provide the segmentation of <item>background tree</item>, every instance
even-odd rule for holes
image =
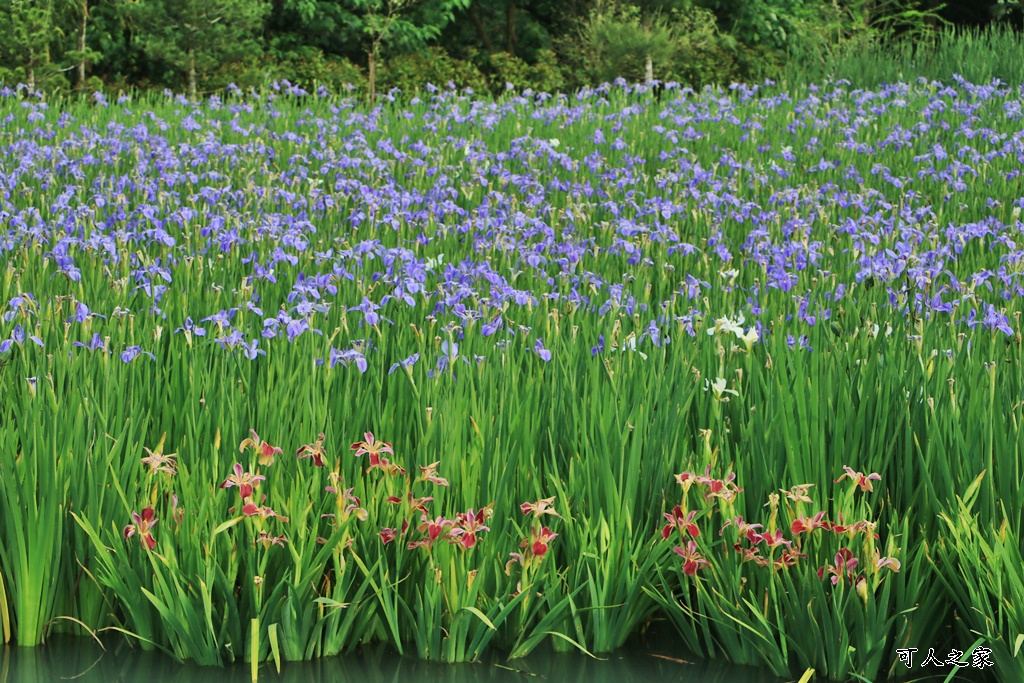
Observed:
[[[724,39],[719,33],[714,13],[690,0],[604,0],[595,4],[586,18],[580,21],[575,60],[591,81],[610,81],[620,76],[630,81],[680,80],[680,73],[690,76],[708,70],[709,55],[717,52],[720,61],[736,42]],[[563,52],[573,52],[573,44],[562,41]]]
[[[272,6],[263,0],[140,0],[131,9],[130,14],[137,32],[136,37],[139,46],[150,58],[166,63],[185,77],[189,99],[196,99],[199,81],[223,63],[239,60],[262,51],[258,35]]]
[[[364,91],[399,86],[404,92],[434,81],[500,93],[507,83],[536,90],[571,89],[620,76],[633,80],[671,80],[698,87],[707,84],[791,78],[811,67],[823,77],[841,62],[876,54],[884,61],[888,50],[933,50],[946,22],[976,28],[994,24],[1020,32],[1024,15],[1024,0],[0,0],[0,81],[7,85],[26,83],[38,90],[160,88],[183,88],[194,98],[201,86],[218,87],[230,81],[256,87],[271,78],[339,91],[353,84]],[[1011,57],[1019,53],[1011,36],[995,53]]]
[[[89,66],[102,58],[102,53],[90,44],[90,33],[93,17],[93,12],[100,4],[100,0],[57,0],[55,11],[55,21],[65,39],[59,45],[55,61],[70,65],[66,70],[73,74],[75,88],[81,92],[87,90],[87,73]],[[116,0],[105,0],[108,5]]]
[[[352,50],[352,45],[361,39],[361,35],[352,30],[349,24],[351,12],[347,0],[274,0],[272,10],[267,19],[268,49],[277,59],[291,59],[308,55],[315,51],[331,56],[356,57],[359,50]]]
[[[1024,26],[1024,0],[999,0],[989,10],[990,17],[998,21],[1007,21],[1016,22],[1017,25]]]
[[[667,62],[676,51],[676,47],[673,32],[679,15],[691,12],[695,6],[692,0],[633,0],[632,5],[635,9],[636,20],[642,32],[643,43],[641,49],[644,56],[644,81],[649,82],[654,80],[653,64],[657,52],[666,53],[662,59]],[[672,46],[672,50],[667,50],[666,43]]]
[[[13,67],[14,80],[25,83],[31,91],[35,91],[40,68],[51,67],[50,56],[50,44],[60,33],[54,22],[52,0],[0,0],[0,27],[4,27],[3,37],[0,41],[0,57],[9,68]]]
[[[591,0],[471,0],[466,9],[456,14],[456,20],[445,29],[441,41],[454,56],[466,58],[476,49],[487,55],[503,53],[533,61],[544,50],[550,50],[558,37],[574,32],[580,19],[585,19],[595,3]]]
[[[374,100],[377,76],[377,61],[383,46],[387,45],[412,51],[423,48],[427,42],[438,37],[445,25],[453,20],[455,11],[468,8],[469,0],[347,0],[346,24],[365,37],[366,52],[368,63],[368,86],[370,100]]]
[[[594,10],[582,27],[580,38],[589,76],[599,82],[611,81],[619,77],[632,81],[644,80],[650,82],[654,77],[654,65],[665,66],[675,57],[676,47],[671,24],[665,18],[654,13],[645,16],[638,6],[626,2]]]

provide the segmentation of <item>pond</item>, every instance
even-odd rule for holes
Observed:
[[[509,661],[496,655],[483,662],[457,665],[436,664],[401,656],[391,647],[370,647],[350,655],[305,662],[283,662],[280,675],[271,663],[261,666],[258,680],[279,683],[305,683],[309,681],[329,681],[333,683],[388,683],[413,680],[446,683],[522,683],[548,681],[576,683],[784,683],[781,679],[755,668],[735,666],[716,661],[689,660],[660,638],[661,642],[638,643],[598,660],[576,653],[535,652],[525,659]],[[0,668],[0,683],[39,683],[63,680],[90,683],[250,683],[249,666],[241,664],[221,669],[177,662],[162,654],[144,652],[120,638],[108,638],[102,647],[91,639],[60,635],[38,648],[3,647]],[[916,674],[911,680],[939,683],[946,675],[935,674],[925,677]],[[956,681],[979,680],[965,671]]]
[[[494,656],[483,662],[457,665],[438,664],[401,656],[391,647],[370,647],[351,655],[327,658],[310,662],[284,662],[279,675],[272,664],[264,664],[259,671],[259,680],[280,683],[327,681],[334,683],[379,683],[408,680],[453,683],[473,683],[480,681],[499,683],[552,680],[568,683],[696,682],[709,683],[780,683],[779,679],[756,669],[704,662],[689,662],[665,649],[647,652],[634,648],[596,660],[581,654],[537,652],[522,660],[509,661]],[[222,669],[179,663],[162,654],[142,652],[121,639],[108,640],[105,651],[94,640],[58,635],[39,648],[8,647],[3,650],[0,683],[37,683],[71,679],[79,683],[187,683],[250,683],[249,666],[240,664]]]

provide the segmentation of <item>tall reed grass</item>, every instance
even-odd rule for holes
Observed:
[[[932,42],[922,43],[899,41],[892,43],[853,43],[819,59],[795,60],[787,64],[783,81],[791,85],[819,82],[828,77],[847,80],[856,88],[876,88],[886,83],[911,82],[919,78],[949,82],[954,73],[973,83],[988,83],[995,79],[1012,84],[1024,83],[1024,54],[1021,50],[1021,33],[1019,28],[1002,25],[993,25],[982,29],[960,28],[942,30]]]

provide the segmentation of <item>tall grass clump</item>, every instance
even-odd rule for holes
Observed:
[[[828,77],[847,81],[855,88],[876,88],[884,84],[913,81],[921,77],[929,81],[951,82],[955,74],[972,83],[988,83],[998,79],[1004,83],[1017,84],[1024,82],[1024,38],[1020,30],[1004,25],[995,24],[981,29],[965,28],[945,28],[930,40],[922,41],[897,39],[891,42],[853,41],[818,60],[794,60],[787,64],[783,81],[798,87],[802,84],[816,82]]]

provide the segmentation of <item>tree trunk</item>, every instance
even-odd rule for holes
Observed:
[[[188,53],[188,70],[187,77],[188,81],[187,85],[188,89],[188,96],[191,101],[195,101],[197,92],[197,82],[195,53],[193,48],[189,48]]]
[[[84,91],[85,87],[86,69],[86,64],[84,54],[87,44],[86,40],[87,34],[88,7],[87,0],[82,0],[82,12],[78,35],[78,50],[83,54],[77,66],[77,86],[80,91]]]
[[[368,76],[369,98],[370,104],[372,108],[375,97],[376,63],[375,56],[377,45],[375,41],[368,53]]]
[[[642,23],[642,27],[647,45],[647,49],[645,52],[645,62],[644,75],[645,83],[649,85],[654,80],[653,71],[653,63],[652,56],[650,52],[651,32],[649,20]]]
[[[515,26],[516,5],[515,0],[508,0],[506,11],[506,40],[505,51],[510,55],[514,55],[516,41]]]
[[[35,66],[36,62],[34,49],[29,48],[29,61],[27,66],[26,77],[29,94],[33,93],[35,90],[36,79],[35,78]]]
[[[488,54],[492,54],[495,52],[493,44],[483,22],[478,13],[476,3],[471,3],[468,11],[469,17],[477,32],[483,46]]]

